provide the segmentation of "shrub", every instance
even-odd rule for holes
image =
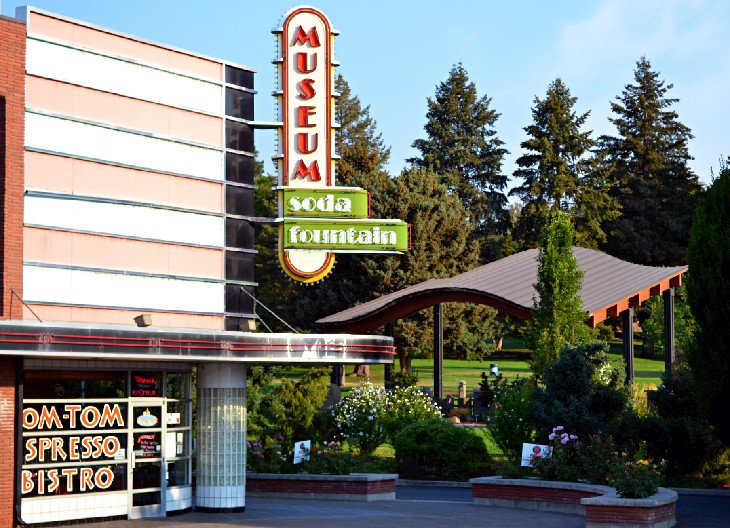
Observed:
[[[386,437],[392,442],[399,431],[410,424],[418,421],[442,417],[439,407],[433,402],[429,396],[416,387],[398,387],[386,396],[386,410],[382,415],[382,423]]]
[[[417,385],[419,378],[417,374],[413,372],[408,372],[405,368],[393,375],[393,387],[412,387]]]
[[[353,390],[351,394],[343,398],[331,411],[339,436],[360,447],[362,453],[372,453],[385,439],[385,431],[383,427],[383,418],[387,405],[386,394],[384,388],[374,386],[369,382],[365,382]]]
[[[579,445],[577,441],[578,436],[570,433],[562,426],[555,426],[548,437],[551,455],[530,459],[537,475],[541,478],[546,480],[569,481],[576,481],[582,477],[581,470]]]
[[[329,369],[313,368],[297,382],[284,378],[280,385],[271,391],[261,407],[261,411],[271,425],[269,435],[280,434],[287,438],[296,440],[306,438],[311,434],[313,424],[326,398],[329,388]]]
[[[247,441],[247,455],[246,459],[248,471],[259,473],[292,473],[291,463],[292,459],[291,453],[285,445],[285,439],[281,434],[274,437],[269,437],[262,440],[255,440]]]
[[[508,383],[504,378],[502,374],[494,377],[489,376],[486,372],[481,372],[481,380],[479,384],[480,390],[479,396],[481,404],[485,407],[489,407],[493,403],[495,394]]]
[[[720,438],[730,447],[730,422],[727,418],[727,406],[730,399],[730,317],[730,275],[728,271],[730,264],[730,169],[729,160],[721,164],[719,177],[714,180],[695,210],[688,249],[689,279],[687,283],[687,298],[697,325],[694,342],[687,350],[687,360],[693,372],[700,391],[703,414],[713,423]]]
[[[547,436],[555,423],[561,423],[573,431],[579,431],[583,437],[589,437],[597,434],[610,435],[618,440],[622,434],[624,414],[629,410],[627,390],[622,386],[622,377],[616,372],[621,370],[615,363],[611,363],[607,354],[608,346],[605,342],[593,341],[576,346],[566,346],[561,352],[559,359],[545,369],[545,387],[536,389],[533,405],[533,411],[538,438]]]
[[[680,366],[671,376],[664,375],[662,384],[654,394],[652,400],[655,412],[640,421],[641,437],[647,441],[647,453],[653,458],[666,460],[667,474],[675,475],[696,473],[708,468],[723,452],[722,446],[716,437],[711,426],[700,418],[700,396],[691,371]]]
[[[646,457],[646,445],[642,442],[640,449],[633,457],[624,456],[618,460],[609,477],[609,483],[615,487],[619,496],[626,498],[645,498],[654,495],[657,491],[663,480],[662,472],[664,468],[664,464],[655,465],[651,460]]]
[[[490,434],[497,446],[502,450],[509,460],[516,462],[521,458],[522,443],[531,441],[533,437],[534,427],[532,416],[532,399],[535,385],[526,379],[518,379],[503,386],[496,391],[494,398],[494,416],[490,418]]]
[[[396,436],[393,444],[396,452],[396,461],[398,472],[402,478],[441,480],[465,480],[472,477],[489,474],[492,468],[492,460],[483,441],[470,430],[455,426],[438,417],[428,420],[415,422],[402,429]]]

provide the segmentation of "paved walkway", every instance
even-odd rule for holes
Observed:
[[[436,528],[456,526],[500,527],[511,528],[582,528],[585,524],[584,516],[500,508],[476,507],[471,504],[471,489],[465,488],[406,486],[398,485],[396,501],[362,503],[299,499],[248,498],[246,513],[228,514],[191,513],[163,519],[132,521],[120,521],[78,525],[79,528],[191,528],[195,525],[205,528],[373,528]],[[730,528],[730,496],[698,496],[680,495],[677,507],[678,528]]]
[[[248,498],[246,513],[227,514],[193,513],[157,520],[131,521],[117,521],[95,524],[82,524],[84,528],[186,528],[194,525],[206,528],[242,527],[253,528],[409,528],[440,528],[452,526],[470,526],[512,528],[538,527],[543,528],[581,528],[586,525],[583,516],[496,508],[476,507],[467,502],[402,500],[378,502],[344,502],[298,499]]]

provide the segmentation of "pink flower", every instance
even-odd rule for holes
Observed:
[[[555,433],[551,433],[548,437],[551,441],[555,439]]]
[[[561,439],[566,438],[569,436],[567,433],[563,433],[559,436],[561,436]]]
[[[561,444],[565,445],[569,440],[569,438],[567,437],[562,437],[560,440]]]
[[[555,432],[563,430],[565,428],[562,426],[557,426],[553,428],[553,432]]]
[[[570,438],[572,440],[576,440],[578,439],[577,435],[570,435],[569,439]]]

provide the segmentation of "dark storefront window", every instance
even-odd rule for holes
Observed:
[[[49,400],[60,399],[85,399],[126,398],[126,372],[66,371],[26,371],[24,385],[24,398]]]

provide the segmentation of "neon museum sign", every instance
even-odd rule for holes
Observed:
[[[334,90],[334,32],[327,17],[321,11],[308,7],[297,7],[287,13],[281,28],[277,29],[281,57],[274,61],[278,68],[280,89],[274,93],[278,100],[281,120],[279,127],[279,154],[274,157],[278,167],[278,213],[279,231],[278,254],[283,269],[292,279],[307,283],[315,282],[326,276],[334,266],[334,253],[398,253],[411,249],[410,226],[403,221],[371,219],[369,193],[363,189],[348,187],[336,187],[334,141],[337,124],[334,120],[335,98],[339,96]]]

